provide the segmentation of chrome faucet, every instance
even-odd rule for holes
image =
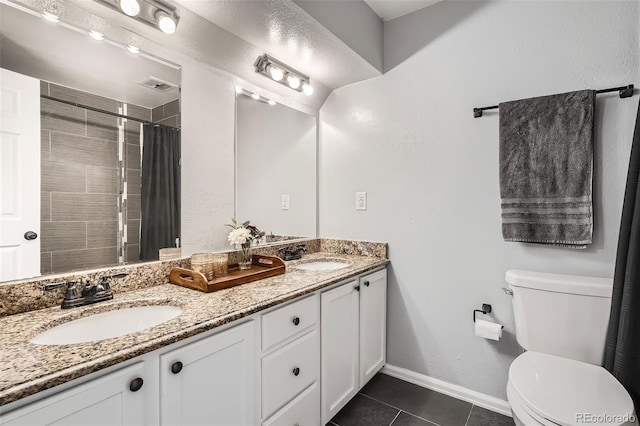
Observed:
[[[121,273],[119,274],[102,276],[97,284],[92,284],[88,279],[82,284],[82,279],[78,282],[74,281],[52,283],[44,284],[43,289],[46,292],[66,285],[66,291],[61,306],[62,310],[91,304],[113,299],[113,295],[109,281],[113,278],[121,278],[128,275],[127,273]],[[82,285],[79,292],[76,287],[77,282]]]

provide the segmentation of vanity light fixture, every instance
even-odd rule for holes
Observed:
[[[45,11],[41,14],[43,18],[44,19],[49,22],[54,23],[59,23],[59,18],[58,16],[48,12]]]
[[[266,54],[258,57],[254,65],[256,72],[299,92],[302,92],[306,95],[310,96],[313,92],[309,77],[296,70],[273,58]]]
[[[167,34],[171,34],[175,32],[180,18],[177,13],[177,8],[165,0],[95,0],[95,1],[127,15],[139,21],[156,28]]]
[[[104,34],[94,30],[89,30],[89,32],[88,33],[91,38],[95,40],[100,41],[104,40]]]

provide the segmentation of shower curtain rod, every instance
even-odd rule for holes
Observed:
[[[633,94],[634,85],[632,84],[626,86],[616,87],[607,89],[597,90],[594,92],[597,94],[619,91],[620,98],[624,98],[631,97]],[[478,118],[483,116],[483,111],[487,110],[496,109],[500,108],[497,104],[493,106],[481,107],[477,108],[473,108],[474,118]]]
[[[163,124],[153,122],[117,113],[112,112],[89,106],[53,97],[46,95],[40,95],[40,97],[46,99],[54,101],[97,112],[113,116],[146,124],[157,126],[161,126],[168,127],[173,129],[180,130],[180,128],[177,128]]]

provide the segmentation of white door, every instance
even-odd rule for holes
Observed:
[[[24,278],[40,275],[40,85],[39,80],[0,68],[0,281]]]
[[[146,390],[144,384],[144,367],[142,362],[133,365],[77,386],[16,410],[0,416],[0,424],[7,425],[74,425],[83,426],[102,425],[106,426],[127,425],[141,425],[145,423],[144,395]]]
[[[334,289],[321,294],[321,414],[322,425],[327,424],[358,391],[358,370],[359,290],[358,283],[354,280]]]
[[[195,342],[160,356],[160,424],[170,426],[222,425],[227,426],[237,425],[242,426],[254,424],[256,417],[256,377],[260,376],[256,368],[256,359],[254,322],[250,322]]]
[[[387,291],[386,270],[382,270],[360,278],[360,285],[361,289],[360,302],[360,387],[364,386],[384,365],[386,361],[386,297]]]

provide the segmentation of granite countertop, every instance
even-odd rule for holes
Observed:
[[[372,257],[319,252],[303,256],[302,260],[286,262],[287,270],[285,274],[211,293],[204,293],[171,284],[164,284],[139,290],[116,294],[112,301],[69,310],[62,310],[58,307],[44,309],[0,318],[0,406],[168,345],[309,293],[388,263],[387,259]],[[169,305],[183,308],[183,313],[171,320],[140,332],[94,342],[64,345],[46,346],[30,343],[31,339],[40,332],[62,323],[85,316],[120,308],[146,305]],[[348,262],[350,267],[332,271],[304,271],[295,269],[296,265],[320,259],[327,259]]]

